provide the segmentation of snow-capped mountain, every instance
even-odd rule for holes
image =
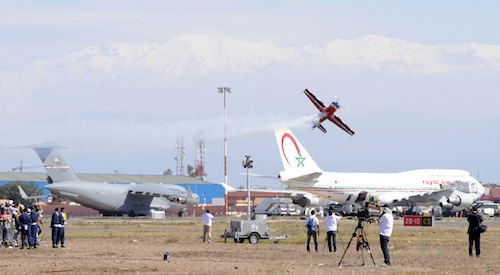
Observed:
[[[451,45],[427,45],[381,36],[371,35],[351,40],[336,39],[324,46],[308,45],[287,48],[267,40],[252,42],[234,39],[216,34],[180,35],[163,44],[146,43],[136,44],[109,42],[99,46],[90,46],[83,50],[57,59],[37,62],[34,67],[40,76],[56,75],[73,78],[86,77],[99,75],[105,77],[117,77],[126,73],[146,72],[160,79],[174,79],[186,76],[205,76],[218,71],[248,73],[271,64],[292,65],[295,69],[306,68],[311,64],[335,67],[349,65],[369,69],[386,71],[391,73],[427,74],[444,73],[458,71],[485,69],[500,70],[500,45],[483,45],[474,43]]]

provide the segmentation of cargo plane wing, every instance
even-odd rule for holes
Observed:
[[[189,206],[198,204],[199,200],[199,196],[184,188],[178,185],[172,184],[142,183],[131,183],[127,184],[83,181],[79,180],[71,167],[64,158],[56,146],[50,145],[38,145],[32,147],[36,152],[42,161],[47,172],[52,182],[44,187],[49,190],[54,194],[61,196],[69,200],[94,209],[99,211],[105,215],[117,215],[128,214],[129,216],[146,215],[152,210],[174,212],[180,212]]]
[[[38,200],[43,199],[49,196],[47,195],[42,195],[32,196],[28,196],[25,191],[24,191],[20,185],[18,185],[19,193],[20,191],[21,197],[22,199],[31,200]]]
[[[424,169],[407,171],[396,173],[361,173],[323,172],[299,141],[287,127],[277,126],[275,130],[275,134],[284,169],[280,173],[279,177],[282,182],[293,188],[300,189],[317,195],[325,199],[360,206],[366,203],[392,206],[439,205],[448,210],[454,209],[458,211],[469,206],[486,192],[484,188],[468,171],[452,169]]]

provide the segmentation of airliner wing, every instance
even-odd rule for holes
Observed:
[[[319,177],[324,173],[319,172],[315,172],[313,173],[312,173],[289,179],[289,181],[304,182],[317,182]]]
[[[407,195],[409,194],[400,193],[402,194],[396,193],[398,194],[390,194],[392,203],[391,204],[395,206],[399,205],[402,206],[418,203],[416,204],[431,204],[439,201],[439,199],[443,197],[443,194],[439,194],[436,192],[430,192],[428,193],[409,196]],[[377,198],[381,200],[387,201],[387,198],[383,198],[383,196]]]
[[[394,197],[392,205],[397,205],[420,204],[425,204],[432,205],[430,204],[438,205],[443,199],[445,200],[460,191],[453,189],[442,189],[442,190],[409,196],[404,194],[394,194],[390,195]]]
[[[350,127],[341,120],[339,116],[333,115],[333,117],[328,117],[329,120],[346,132],[350,135],[354,135],[355,133],[354,131],[350,129]]]

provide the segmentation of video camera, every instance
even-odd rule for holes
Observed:
[[[367,208],[362,209],[364,210],[358,210],[358,212],[354,213],[350,213],[345,215],[345,216],[356,217],[360,222],[365,221],[370,223],[375,221],[373,217],[371,217],[369,212]]]

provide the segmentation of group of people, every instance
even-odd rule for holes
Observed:
[[[377,221],[380,223],[379,234],[380,245],[384,258],[384,266],[391,266],[390,253],[389,254],[388,244],[392,235],[394,220],[391,209],[386,206],[379,209],[381,213]],[[480,226],[483,221],[482,217],[478,212],[477,207],[472,207],[470,212],[467,217],[469,224],[468,229],[469,249],[468,247],[469,256],[473,257],[474,247],[475,249],[475,256],[479,258],[481,254],[480,241],[481,232],[480,230]],[[341,216],[336,214],[330,209],[325,219],[327,234],[327,239],[329,251],[332,252],[332,242],[333,244],[333,252],[336,252],[336,243],[337,223],[341,218]],[[311,210],[311,215],[306,219],[305,224],[308,230],[306,249],[310,253],[310,242],[311,238],[314,240],[315,250],[318,251],[318,247],[317,236],[319,236],[319,221],[315,214],[315,210]]]
[[[0,206],[0,231],[2,235],[2,242],[0,243],[0,247],[20,247],[20,249],[34,249],[38,247],[40,243],[40,235],[42,231],[40,224],[42,224],[43,210],[40,205],[34,205],[26,208],[23,204],[14,205],[12,199],[6,203]],[[66,215],[64,207],[60,208],[55,208],[51,221],[52,235],[52,248],[58,248],[59,244],[64,248],[65,236]]]
[[[392,212],[389,207],[381,207],[381,214],[378,219],[380,226],[379,234],[381,250],[382,250],[384,257],[384,266],[391,266],[388,244],[392,233],[394,220],[392,214]],[[333,212],[333,209],[329,208],[328,214],[325,218],[325,222],[327,235],[327,240],[329,252],[336,252],[337,248],[336,244],[337,226],[338,221],[342,218],[339,214]],[[318,244],[317,237],[320,233],[319,221],[316,216],[316,212],[313,208],[309,217],[306,218],[305,225],[307,228],[307,237],[306,250],[310,253],[310,242],[313,238],[315,251],[318,252]]]
[[[336,252],[337,248],[336,244],[337,226],[338,221],[342,218],[339,214],[333,212],[333,208],[328,210],[328,214],[325,218],[326,229],[327,235],[327,240],[329,252]],[[311,215],[306,218],[305,225],[307,229],[307,237],[306,250],[310,253],[310,243],[311,239],[313,239],[315,251],[318,252],[318,243],[317,238],[320,234],[319,220],[316,216],[316,212],[313,208],[310,213]]]
[[[64,207],[60,208],[55,208],[54,212],[52,215],[51,219],[52,239],[52,247],[57,249],[60,242],[62,248],[64,248],[65,236],[65,225],[67,224],[66,220],[66,216],[65,209]]]
[[[40,239],[39,236],[42,231],[40,225],[43,211],[40,205],[35,205],[26,208],[23,204],[14,205],[13,201],[11,200],[0,206],[0,230],[2,233],[2,241],[0,246],[11,247],[19,247],[19,235],[21,238],[21,249],[28,248],[37,248]]]

